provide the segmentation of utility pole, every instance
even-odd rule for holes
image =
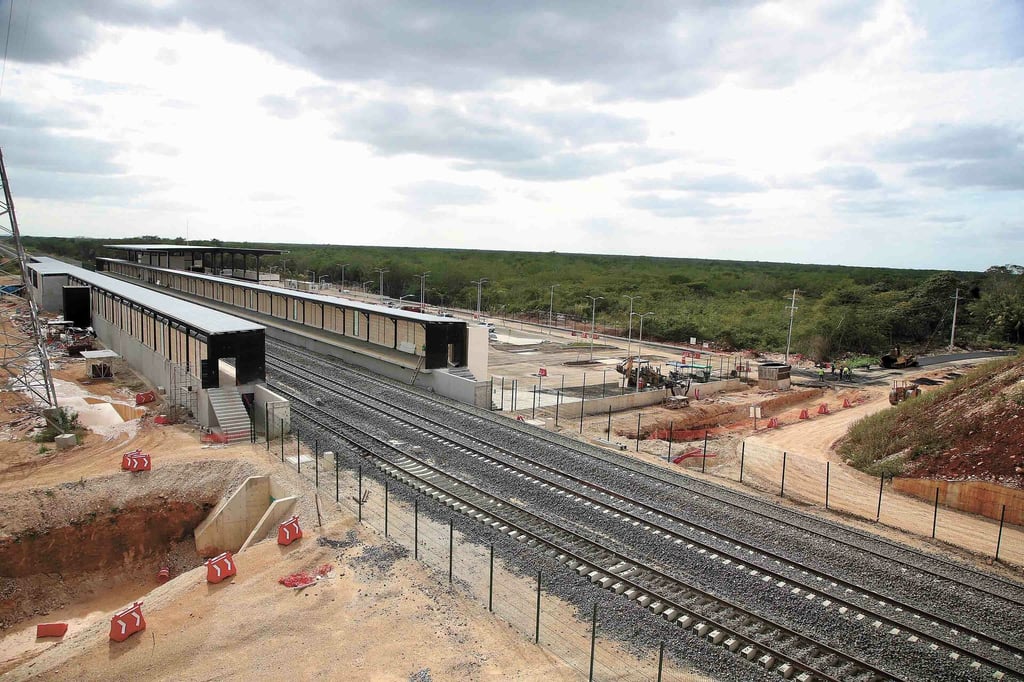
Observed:
[[[954,300],[954,306],[952,326],[950,341],[949,346],[949,350],[952,351],[954,347],[954,343],[956,326],[956,322],[959,293],[959,289],[957,288],[955,293]]]
[[[642,314],[636,313],[636,314],[640,319],[640,327],[638,341],[638,352],[636,366],[636,393],[639,393],[640,387],[640,358],[642,354],[642,335],[644,318],[651,315],[655,315],[653,311]]]
[[[633,311],[633,306],[634,300],[641,297],[638,295],[622,295],[630,300],[630,304],[628,320],[628,330],[627,353],[627,358],[630,357],[631,345],[631,334]]]
[[[343,290],[345,287],[345,268],[351,265],[347,263],[341,265],[341,283],[340,288]]]
[[[792,333],[795,310],[796,311],[795,300],[798,289],[793,289],[792,298],[790,309],[791,314],[790,319],[789,330],[787,338],[787,344],[785,356],[785,364],[788,364],[788,359],[790,352]]]
[[[380,303],[383,304],[384,300],[383,275],[390,271],[383,268],[377,268],[376,270],[379,274],[379,289]]]
[[[477,295],[476,318],[479,319],[481,314],[482,287],[485,282],[486,284],[489,280],[485,278],[481,278],[480,280],[475,281],[471,281],[471,283],[477,285]]]
[[[592,301],[592,323],[591,328],[590,351],[590,360],[592,363],[593,359],[594,335],[595,329],[596,307],[596,301],[605,298],[602,296],[593,297],[595,296],[586,295],[585,297]]]
[[[549,312],[548,325],[549,329],[548,330],[549,336],[552,332],[552,323],[553,303],[553,299],[554,289],[561,285],[557,283],[550,286]]]
[[[425,280],[429,275],[431,271],[427,271],[417,276],[421,279],[420,306],[420,313],[424,312],[425,300]]]

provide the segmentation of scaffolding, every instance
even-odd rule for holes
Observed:
[[[197,412],[199,378],[191,373],[180,363],[168,362],[167,373],[170,385],[167,390],[167,401],[169,405],[169,414],[174,420],[179,422],[195,416]]]
[[[4,163],[2,150],[0,150],[0,182],[4,188],[0,202],[0,216],[6,216],[6,220],[0,220],[0,305],[10,316],[11,326],[0,331],[0,369],[8,376],[11,389],[26,392],[37,406],[44,408],[57,408],[57,399],[51,375],[45,339],[37,307],[32,297],[25,253],[21,240],[12,196]]]

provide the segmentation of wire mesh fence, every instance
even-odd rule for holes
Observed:
[[[629,638],[637,626],[620,608],[609,608],[607,600],[628,601],[607,591],[593,589],[598,603],[596,638],[593,627],[594,602],[575,604],[550,591],[552,580],[564,581],[568,577],[580,584],[587,582],[551,560],[551,568],[531,575],[509,564],[509,555],[518,549],[508,535],[455,512],[387,477],[340,442],[322,437],[313,425],[294,412],[291,423],[298,431],[295,437],[273,439],[266,449],[285,466],[293,467],[321,493],[332,497],[362,523],[407,550],[408,556],[423,563],[432,577],[478,602],[481,606],[509,624],[526,639],[537,644],[578,673],[581,678],[597,680],[657,680],[688,682],[709,682],[714,679],[688,668],[689,652],[694,643],[690,633],[662,622],[660,626],[669,628],[663,645]],[[305,457],[299,441],[304,432],[318,439],[305,442]]]

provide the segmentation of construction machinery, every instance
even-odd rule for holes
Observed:
[[[891,405],[896,405],[901,402],[920,395],[921,391],[920,387],[915,383],[911,383],[906,381],[894,381],[893,386],[889,394],[889,401]]]
[[[645,360],[638,357],[629,357],[618,364],[615,369],[627,378],[627,387],[636,387],[638,382],[641,389],[650,388],[674,387],[683,384],[689,385],[683,377],[676,376],[674,372],[667,376],[662,373],[660,367],[653,366],[649,360]]]
[[[890,369],[902,369],[908,367],[913,367],[919,365],[914,355],[903,355],[899,346],[897,345],[888,353],[880,357],[880,363],[883,368]]]

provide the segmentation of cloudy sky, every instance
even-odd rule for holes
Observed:
[[[578,252],[978,270],[1024,259],[1024,2],[1000,2],[660,2],[427,0],[347,2],[36,0],[3,0],[0,4],[0,38],[7,37],[0,95],[0,139],[23,233],[37,235],[123,237],[147,234],[243,240]]]

